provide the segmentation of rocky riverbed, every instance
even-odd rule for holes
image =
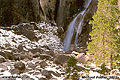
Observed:
[[[23,23],[18,25],[14,25],[10,27],[0,27],[0,80],[68,80],[65,78],[67,74],[65,73],[66,71],[67,63],[70,57],[70,56],[74,56],[78,61],[77,63],[78,71],[77,71],[80,76],[79,75],[78,80],[83,80],[82,77],[83,76],[88,76],[86,75],[93,76],[100,76],[103,75],[99,73],[101,69],[100,66],[95,66],[93,63],[89,64],[84,64],[84,62],[89,61],[93,56],[88,53],[85,53],[85,51],[83,49],[72,46],[70,51],[64,52],[63,50],[62,52],[63,46],[61,45],[63,45],[58,35],[57,31],[58,27],[54,25],[54,26],[49,25],[51,24],[41,23],[36,23],[33,22],[29,23]],[[110,75],[117,76],[119,76],[115,78],[119,79],[120,73],[118,69],[115,70],[114,69]],[[91,79],[87,77],[88,78],[83,78],[86,80],[96,80],[96,78],[92,79],[91,77]],[[108,67],[109,70],[109,65],[107,65]]]

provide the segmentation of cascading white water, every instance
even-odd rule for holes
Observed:
[[[79,13],[73,20],[69,25],[67,31],[67,32],[64,39],[64,51],[68,51],[70,48],[70,46],[72,38],[74,31],[74,30],[76,26],[76,21],[78,17],[80,17],[80,21],[78,27],[75,39],[75,44],[77,47],[77,41],[78,35],[80,35],[82,31],[82,26],[81,26],[84,19],[85,13],[88,9],[91,2],[91,0],[85,0],[85,5],[84,6],[85,10]]]

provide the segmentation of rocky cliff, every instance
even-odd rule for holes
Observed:
[[[33,21],[37,22],[40,21],[40,8],[41,10],[39,0],[0,0],[0,25],[5,26],[10,26],[14,24],[18,24],[24,22],[29,22]]]
[[[91,1],[90,5],[88,9],[85,13],[83,21],[81,27],[82,27],[82,31],[80,35],[78,37],[78,43],[79,45],[77,46],[86,47],[87,46],[86,43],[89,39],[90,35],[89,37],[89,33],[90,33],[92,29],[92,25],[89,24],[89,22],[92,18],[92,16],[95,12],[97,9],[97,0],[91,0]],[[77,32],[77,29],[79,28],[76,28],[75,32]],[[79,24],[79,19],[78,22]]]

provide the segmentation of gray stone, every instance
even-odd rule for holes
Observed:
[[[30,63],[27,63],[29,68],[35,69],[36,65],[37,64],[33,64],[32,62],[28,62]]]
[[[11,69],[10,72],[12,74],[19,74],[20,73],[19,69]]]
[[[54,62],[57,64],[61,64],[62,65],[66,63],[67,63],[68,59],[69,61],[70,56],[69,55],[59,54],[55,57]]]
[[[34,41],[32,40],[37,40],[37,36],[36,38],[34,31],[34,26],[28,23],[24,23],[26,24],[21,24],[17,26],[16,26],[13,28],[16,34],[21,35],[22,35],[26,36],[29,40]]]
[[[44,70],[40,73],[42,73],[42,75],[46,76],[47,80],[48,79],[52,78],[52,76],[50,72],[46,70]]]
[[[19,61],[20,62],[16,62],[14,65],[15,68],[20,70],[24,70],[25,68],[25,64],[23,62]]]
[[[39,63],[41,67],[44,67],[49,65],[44,61],[43,61]]]

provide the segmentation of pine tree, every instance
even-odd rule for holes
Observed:
[[[91,23],[93,27],[92,28],[92,32],[90,33],[91,39],[90,37],[91,42],[88,43],[88,47],[89,51],[87,52],[94,54],[94,59],[93,59],[97,65],[98,64],[110,62],[111,64],[111,71],[113,67],[114,62],[115,64],[117,60],[115,58],[118,54],[119,49],[120,49],[119,43],[119,39],[120,35],[119,37],[118,32],[120,30],[116,29],[117,21],[118,23],[119,14],[118,14],[119,12],[117,4],[117,0],[98,0],[98,8],[96,12],[93,16],[93,20],[90,21],[90,25]]]

